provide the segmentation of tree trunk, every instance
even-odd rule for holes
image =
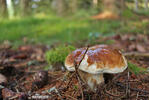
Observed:
[[[0,0],[0,17],[6,17],[7,15],[7,9],[6,0]]]
[[[29,4],[31,0],[20,0],[20,4],[21,12],[20,11],[21,15],[22,16],[28,16],[30,13],[30,5]]]
[[[57,9],[55,10],[57,10],[57,14],[61,16],[64,15],[65,15],[66,9],[66,4],[65,0],[56,0],[56,5]]]
[[[14,16],[14,10],[12,0],[7,0],[7,6],[8,12],[8,16],[11,20]]]
[[[148,7],[148,0],[146,0],[144,1],[145,5],[145,8],[147,11]]]
[[[91,17],[94,19],[115,19],[119,18],[121,14],[126,6],[125,5],[124,0],[118,0],[120,1],[114,0],[104,0],[102,1],[103,5],[103,11],[99,14],[98,15]]]
[[[120,5],[122,12],[126,7],[125,0],[120,0]]]
[[[98,4],[98,0],[93,0],[93,8],[96,8]]]
[[[78,10],[77,9],[78,0],[71,0],[69,7],[72,13],[74,13]]]
[[[138,11],[138,0],[135,0],[135,11]]]
[[[117,0],[103,0],[104,10],[106,11],[115,12],[115,10],[117,10],[116,4]]]
[[[103,0],[104,9],[102,10],[107,11],[114,13],[118,15],[123,12],[123,11],[126,7],[125,2],[124,0],[118,0],[120,1],[114,0]]]

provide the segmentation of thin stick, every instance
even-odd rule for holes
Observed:
[[[140,57],[138,56],[143,57],[149,57],[149,53],[145,53],[135,52],[128,52],[123,54],[126,56],[133,56]]]
[[[105,89],[105,93],[106,93],[111,96],[116,97],[121,97],[121,95],[116,95],[111,93]]]
[[[81,60],[78,65],[78,67],[79,67],[86,54],[89,48],[89,45],[88,45],[84,54]]]
[[[84,100],[84,96],[82,86],[82,84],[80,84],[84,81],[81,79],[81,77],[78,71],[80,65],[86,54],[89,48],[89,46],[87,46],[87,48],[82,58],[79,63],[78,65],[77,63],[74,58],[75,71],[79,84],[81,89],[82,99],[83,100]]]
[[[71,100],[79,100],[69,95],[64,94],[64,96],[62,93],[63,96],[71,98]]]
[[[130,98],[130,89],[129,78],[130,74],[129,76],[129,70],[127,76],[128,76],[127,83],[126,93],[128,98],[129,100]]]
[[[63,100],[62,96],[61,95],[57,89],[55,87],[55,91],[60,98],[62,100]]]
[[[137,92],[136,100],[138,100],[139,92]]]
[[[144,93],[149,94],[149,91],[143,90],[144,89],[131,88],[130,86],[130,90],[140,92]],[[118,81],[119,82],[113,82],[118,86],[119,86],[123,88],[126,88],[126,86],[122,84],[122,83]]]

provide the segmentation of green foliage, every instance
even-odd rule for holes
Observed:
[[[146,69],[142,67],[138,67],[138,66],[132,63],[128,62],[128,66],[129,70],[130,70],[136,74],[143,73],[147,71]]]
[[[70,46],[60,46],[51,50],[46,52],[45,57],[46,55],[46,61],[51,65],[58,63],[64,63],[64,61],[66,57],[70,52],[71,54],[71,51],[75,50],[75,47],[73,46],[68,45]]]
[[[88,44],[92,45],[99,44],[112,44],[116,41],[112,40],[104,40],[104,37],[108,36],[112,36],[116,33],[111,33],[105,34],[96,32],[94,33],[90,32],[92,33],[89,33],[88,38],[88,42],[87,40]],[[99,41],[102,40],[104,41]]]
[[[149,10],[146,10],[142,9],[144,10],[139,10],[137,13],[141,15],[148,16],[149,16]]]
[[[122,16],[125,18],[129,18],[138,19],[138,15],[137,17],[130,9],[126,9],[122,12]]]
[[[94,42],[97,38],[95,37],[102,36],[107,36],[111,34],[122,33],[134,33],[136,34],[141,33],[145,33],[145,34],[149,33],[148,28],[149,21],[148,20],[144,21],[136,20],[128,20],[124,22],[120,20],[103,20],[97,21],[99,20],[93,20],[83,17],[72,17],[65,18],[63,17],[59,17],[52,15],[37,14],[35,17],[29,17],[24,19],[4,20],[0,20],[0,42],[1,44],[4,40],[8,40],[14,45],[19,45],[23,44],[23,38],[25,37],[29,40],[26,42],[32,44],[37,43],[41,43],[50,45],[56,42],[58,42],[62,44],[69,43],[74,43],[77,41],[90,39],[89,41]],[[95,34],[90,34],[92,33],[97,33]]]
[[[73,88],[76,90],[78,90],[78,86],[76,85],[75,84]]]
[[[59,42],[63,43],[67,42],[71,43],[75,42],[79,40],[87,39],[88,38],[88,34],[92,32],[98,32],[98,34],[103,33],[104,36],[107,33],[113,32],[120,27],[120,22],[118,21],[112,21],[108,20],[97,22],[99,21],[87,19],[86,18],[82,20],[83,19],[70,18],[72,19],[67,18],[63,18],[54,16],[48,16],[40,15],[40,16],[23,19],[16,19],[8,21],[6,20],[0,20],[0,42],[3,42],[4,40],[8,40],[12,43],[17,44],[22,44],[22,39],[25,37],[29,38],[28,39],[28,43],[37,43],[52,44],[55,42]]]

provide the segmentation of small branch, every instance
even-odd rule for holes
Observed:
[[[56,87],[55,90],[55,91],[60,98],[62,100],[64,100],[61,95],[57,89]]]
[[[149,95],[138,95],[138,97],[149,97]]]
[[[138,100],[139,92],[137,92],[136,100]]]
[[[63,94],[65,95],[61,94],[66,97],[71,98],[71,100],[79,100],[69,95]]]
[[[89,46],[87,46],[85,53],[84,53],[82,58],[79,63],[78,65],[76,61],[75,60],[74,58],[74,60],[75,70],[76,74],[79,78],[82,82],[82,80],[81,77],[78,71],[80,65],[86,54],[88,50]]]
[[[121,97],[121,95],[116,95],[111,93],[105,89],[105,93],[106,93],[111,96],[116,97]]]
[[[87,46],[86,50],[82,58],[79,63],[78,65],[77,63],[74,58],[75,71],[77,77],[81,90],[82,96],[82,100],[84,100],[84,96],[82,88],[82,84],[80,84],[84,81],[81,79],[81,77],[78,71],[80,65],[86,54],[89,48],[89,46]]]
[[[128,77],[127,81],[127,85],[126,92],[128,99],[130,98],[130,87],[129,78],[130,74],[129,76],[129,69],[128,72],[127,77]]]
[[[81,60],[78,65],[78,69],[80,65],[86,54],[89,48],[89,45],[88,45],[84,54]]]
[[[129,56],[127,57],[131,56],[142,57],[149,57],[149,53],[145,53],[137,52],[128,52],[123,54],[125,55],[123,56]]]
[[[141,89],[134,88],[130,88],[130,90],[140,92],[144,93],[149,94],[149,91],[148,91]],[[122,84],[122,83],[118,81],[119,82],[113,82],[118,86],[119,86],[123,88],[126,88],[126,86]]]

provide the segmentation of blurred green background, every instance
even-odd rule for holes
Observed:
[[[67,43],[70,44],[82,42],[86,40],[89,41],[94,41],[93,37],[108,36],[119,34],[149,34],[149,11],[148,4],[149,6],[148,0],[118,0],[120,1],[114,0],[0,0],[0,42],[1,44],[6,41],[16,46],[24,44],[46,44],[50,45],[55,44],[63,44]],[[105,12],[109,11],[111,16],[107,18]],[[118,18],[113,18],[112,16],[118,16]],[[103,19],[99,17],[104,16]],[[94,18],[95,16],[100,18]]]

